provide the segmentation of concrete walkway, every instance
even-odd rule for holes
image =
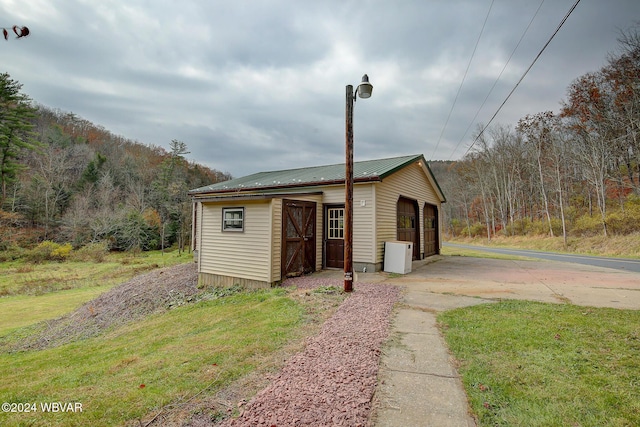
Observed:
[[[403,298],[393,323],[390,342],[384,347],[379,376],[380,382],[376,394],[378,408],[374,417],[375,427],[418,427],[423,426],[446,427],[466,427],[477,426],[470,413],[467,398],[452,357],[436,324],[437,312],[460,307],[492,302],[508,298],[604,307],[640,309],[640,274],[614,271],[609,269],[572,264],[543,261],[521,261],[439,256],[414,264],[412,273],[400,277],[383,273],[363,274],[356,278],[356,283],[383,282],[404,287]]]
[[[477,425],[469,412],[469,406],[463,386],[445,342],[436,324],[436,312],[457,307],[479,304],[490,301],[476,298],[446,295],[420,290],[418,286],[412,286],[405,290],[402,304],[397,312],[392,328],[391,339],[383,351],[379,375],[380,381],[377,393],[379,407],[375,416],[375,426],[384,427],[428,426],[441,427],[471,427]]]

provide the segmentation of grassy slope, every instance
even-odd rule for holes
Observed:
[[[81,262],[50,262],[34,265],[23,260],[19,261],[0,263],[0,295],[5,295],[0,297],[0,336],[20,327],[26,326],[44,320],[55,318],[71,311],[114,286],[151,269],[192,261],[192,256],[184,253],[178,257],[177,252],[163,254],[159,252],[150,252],[133,257],[126,254],[110,254],[103,263]]]
[[[279,355],[285,345],[288,352],[299,347],[303,337],[315,330],[321,319],[333,312],[343,297],[339,295],[300,295],[281,289],[250,292],[180,307],[113,330],[104,335],[47,350],[0,354],[2,377],[0,384],[0,402],[37,403],[37,413],[0,413],[0,425],[66,426],[139,424],[137,420],[147,421],[167,405],[175,405],[197,395],[192,402],[212,418],[218,416],[208,403],[198,403],[200,399],[215,399],[216,392],[230,384],[245,397],[256,391],[248,372],[262,372],[279,366],[283,359]],[[133,257],[122,254],[112,254],[102,263],[69,262],[34,265],[21,261],[0,264],[0,306],[0,338],[14,331],[14,338],[31,333],[33,323],[65,314],[110,288],[148,270],[191,261],[191,255],[146,253]],[[82,403],[83,413],[41,413],[40,402]]]
[[[600,235],[588,237],[572,237],[568,238],[567,246],[565,249],[562,237],[532,236],[514,236],[510,237],[500,236],[496,236],[488,243],[486,237],[473,239],[465,238],[447,239],[448,241],[460,243],[473,244],[536,250],[558,252],[565,252],[603,256],[636,258],[640,258],[640,234],[636,233],[631,235],[618,236],[614,235],[606,237]]]
[[[50,414],[0,414],[0,425],[15,425],[21,423],[26,425],[105,426],[120,425],[126,421],[140,418],[168,404],[189,398],[206,387],[214,391],[253,369],[262,357],[277,350],[290,339],[303,315],[304,309],[280,289],[241,294],[178,308],[113,331],[107,335],[41,351],[6,354],[0,354],[0,364],[3,368],[3,380],[0,386],[0,402],[82,402],[84,413]]]
[[[191,255],[184,253],[180,255],[175,252],[162,254],[159,250],[134,256],[124,253],[109,254],[103,262],[45,262],[41,264],[35,264],[22,260],[0,263],[0,296],[23,295],[40,295],[61,290],[72,289],[94,286],[108,286],[123,282],[136,275],[154,268],[169,266],[194,260]]]
[[[86,302],[95,298],[102,293],[111,288],[111,286],[94,286],[68,290],[60,291],[39,296],[21,295],[0,298],[0,337],[18,328],[30,325],[43,320],[47,320],[55,318],[72,311]]]

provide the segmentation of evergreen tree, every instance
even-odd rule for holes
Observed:
[[[38,144],[33,137],[31,120],[35,115],[35,109],[31,106],[29,98],[20,92],[22,85],[16,81],[11,79],[8,73],[1,73],[0,78],[0,192],[0,207],[2,207],[7,197],[7,186],[16,180],[18,171],[23,167],[20,161],[21,150],[34,148]]]

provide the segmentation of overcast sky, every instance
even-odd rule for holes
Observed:
[[[74,113],[117,134],[145,144],[167,147],[173,138],[185,142],[191,152],[188,158],[237,177],[257,172],[344,162],[345,86],[357,86],[366,72],[374,88],[372,98],[356,102],[354,110],[355,161],[422,153],[429,160],[457,160],[466,152],[477,123],[487,123],[572,7],[576,0],[441,0],[335,0],[244,1],[240,0],[0,0],[1,27],[27,26],[32,34],[28,38],[0,40],[0,70],[23,84],[23,91],[37,103]],[[620,31],[630,29],[640,18],[640,0],[582,0],[494,121],[512,127],[525,115],[550,110],[557,112],[572,80],[605,65],[608,53],[616,52]],[[504,67],[530,22],[530,27],[508,64]],[[501,77],[481,110],[483,102],[502,71]],[[486,23],[470,66],[470,60],[486,19]]]

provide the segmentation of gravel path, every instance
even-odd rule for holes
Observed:
[[[345,300],[332,317],[325,322],[319,335],[310,339],[303,351],[291,357],[278,375],[274,377],[270,385],[255,396],[251,401],[241,408],[241,413],[238,418],[225,420],[218,426],[277,426],[347,426],[352,427],[368,425],[377,378],[381,347],[388,335],[393,306],[399,297],[399,288],[380,284],[357,284],[353,293]],[[301,289],[312,289],[319,286],[331,286],[342,287],[342,281],[302,277],[287,281],[284,286],[295,286]]]

